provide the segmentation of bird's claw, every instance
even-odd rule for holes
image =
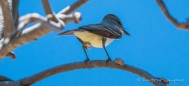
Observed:
[[[89,58],[88,58],[87,59],[86,58],[84,62],[86,65],[89,60]]]
[[[89,60],[89,58],[88,58],[84,60],[85,65],[87,65],[87,63]],[[89,70],[91,69],[90,67]]]
[[[106,61],[106,65],[108,65],[108,62],[113,60],[110,59],[109,57]]]

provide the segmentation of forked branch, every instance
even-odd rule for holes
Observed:
[[[79,13],[74,14],[70,15],[70,13],[71,13],[81,6],[86,2],[89,0],[78,0],[76,3],[68,7],[67,7],[62,11],[55,15],[55,18],[57,18],[58,22],[52,20],[48,18],[40,16],[40,15],[33,14],[29,14],[21,18],[22,22],[19,25],[18,29],[16,29],[15,33],[14,33],[9,37],[4,40],[6,41],[1,42],[0,45],[0,59],[1,59],[7,55],[10,51],[22,45],[37,39],[51,32],[52,30],[57,31],[61,31],[68,22],[72,21],[78,23],[81,19],[81,14]],[[55,14],[51,14],[51,9],[47,9],[49,8],[48,6],[50,5],[44,5],[47,12],[45,12],[49,15],[47,16],[52,15],[52,16]],[[23,28],[28,24],[32,22],[34,22],[38,23],[30,27],[23,30],[21,29]],[[75,6],[76,5],[78,6]],[[62,18],[63,17],[65,18]]]
[[[161,9],[163,13],[169,21],[170,21],[178,28],[182,28],[186,30],[189,30],[189,22],[188,24],[189,20],[187,22],[181,23],[180,23],[172,16],[171,15],[168,10],[166,6],[163,1],[164,0],[156,0],[156,1]]]

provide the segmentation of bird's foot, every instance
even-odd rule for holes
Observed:
[[[89,60],[89,58],[86,58],[84,62],[85,64],[86,65]]]
[[[87,64],[89,60],[89,58],[88,58],[84,60],[85,65],[87,65]],[[90,67],[89,70],[91,69]]]
[[[110,59],[112,58],[108,58],[106,61],[106,65],[108,65],[108,62],[113,60]]]

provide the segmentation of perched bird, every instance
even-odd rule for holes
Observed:
[[[123,27],[122,23],[118,17],[116,15],[112,14],[109,14],[105,16],[101,22],[102,23],[96,24],[92,24],[80,27],[79,28],[74,30],[70,30],[63,32],[57,35],[60,36],[71,35],[75,35],[77,38],[82,44],[83,49],[86,56],[86,58],[85,62],[89,61],[89,58],[86,52],[86,49],[90,49],[92,47],[103,48],[105,51],[108,57],[107,62],[111,60],[111,59],[105,47],[109,45],[114,39],[120,39],[122,36],[122,34],[131,35],[128,32],[123,29]]]

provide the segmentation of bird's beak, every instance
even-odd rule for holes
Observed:
[[[130,35],[126,30],[122,29],[121,32],[126,35],[130,36]]]

